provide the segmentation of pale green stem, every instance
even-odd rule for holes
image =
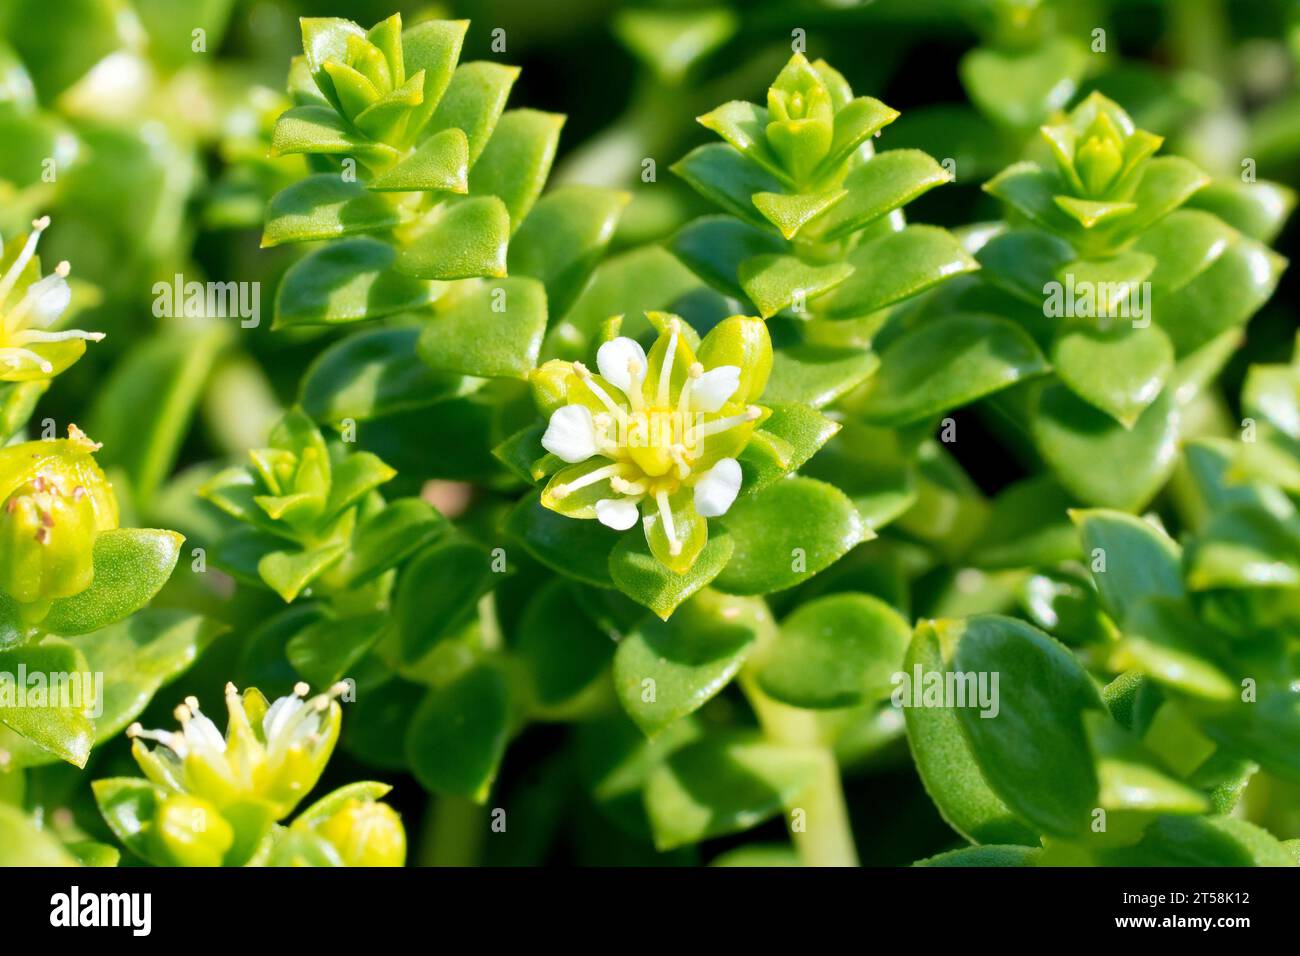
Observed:
[[[811,711],[789,707],[772,700],[758,687],[751,674],[742,673],[738,682],[751,704],[766,736],[773,742],[808,748],[818,756],[820,767],[809,785],[787,808],[786,822],[800,860],[805,866],[826,867],[851,867],[859,865],[856,849],[845,802],[838,764],[831,748],[821,739],[816,714]]]
[[[417,862],[421,866],[474,866],[479,864],[487,827],[486,808],[466,798],[450,796],[432,797],[428,818],[423,827]]]

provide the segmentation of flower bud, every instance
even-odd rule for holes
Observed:
[[[389,806],[383,802],[355,800],[346,801],[341,808],[319,825],[317,832],[335,847],[346,864],[355,867],[373,867],[402,866],[405,860],[406,838],[400,816]]]
[[[151,834],[155,853],[171,865],[190,867],[213,867],[221,865],[234,840],[233,829],[213,804],[206,800],[187,794],[173,794],[165,799],[155,812]]]
[[[829,153],[834,131],[834,107],[825,81],[801,54],[796,54],[782,71],[767,93],[769,120],[765,130],[767,141],[788,172],[797,180],[805,179]]]
[[[94,574],[92,549],[98,532],[95,509],[89,493],[82,485],[70,486],[59,475],[42,472],[13,491],[0,506],[0,589],[22,604],[35,604],[77,594],[90,586]]]
[[[1099,114],[1077,152],[1075,166],[1087,194],[1093,197],[1102,197],[1118,176],[1124,164],[1123,145],[1120,135],[1105,114]]]

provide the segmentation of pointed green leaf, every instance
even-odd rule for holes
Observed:
[[[927,154],[917,150],[899,149],[880,153],[849,174],[843,183],[848,195],[817,220],[813,232],[820,238],[839,239],[858,231],[882,216],[908,203],[933,188],[951,181],[948,172]]]
[[[913,225],[866,243],[849,253],[847,260],[854,272],[817,305],[818,311],[832,318],[849,318],[863,316],[912,297],[950,277],[977,270],[979,265],[951,233],[938,227]]]
[[[366,187],[373,191],[467,193],[469,188],[468,181],[469,158],[468,142],[463,131],[453,127],[429,137],[410,155],[368,183]]]
[[[666,622],[678,606],[717,577],[732,555],[733,545],[729,536],[714,529],[707,542],[687,572],[679,574],[664,566],[651,551],[641,530],[636,528],[622,534],[609,556],[609,576],[618,589],[638,603],[649,608]]]
[[[1036,445],[1065,487],[1087,504],[1133,511],[1146,505],[1165,482],[1175,465],[1180,415],[1171,389],[1166,388],[1128,430],[1104,413],[1087,404],[1062,385],[1052,384],[1043,390],[1031,425]]]
[[[510,695],[505,676],[497,667],[480,663],[445,685],[430,689],[411,718],[406,737],[405,752],[412,771],[424,788],[436,793],[468,798],[478,803],[486,801],[494,781],[510,735]]]
[[[764,603],[758,599],[727,596],[706,589],[684,605],[667,623],[651,618],[620,642],[614,660],[614,683],[621,705],[646,735],[653,737],[679,719],[703,706],[731,681],[753,649],[757,637],[775,627]]]
[[[510,215],[512,230],[517,229],[534,205],[545,184],[555,157],[561,130],[566,119],[563,115],[528,109],[506,111],[500,119],[470,176],[470,188],[475,195],[495,195],[502,199]]]
[[[399,411],[422,407],[471,392],[481,383],[459,376],[436,373],[416,355],[416,346],[421,331],[419,325],[393,328],[370,328],[336,342],[320,353],[305,373],[301,384],[300,405],[317,422],[338,424],[347,419],[366,421]]]
[[[398,254],[397,267],[400,272],[420,278],[446,280],[479,277],[504,277],[506,273],[506,255],[510,232],[509,213],[500,199],[494,196],[468,198],[453,202],[438,212],[435,219],[418,233]]]
[[[365,236],[338,242],[313,250],[290,266],[277,289],[273,329],[304,325],[351,323],[424,307],[437,299],[443,290],[439,284],[402,275],[393,270],[397,252],[388,244]]]
[[[945,315],[910,329],[892,340],[881,357],[881,370],[873,380],[862,410],[869,421],[895,425],[923,420],[971,402],[1023,380],[1046,372],[1050,368],[1031,338],[1013,322],[992,316],[975,314]]]
[[[1173,346],[1159,326],[1140,327],[1120,321],[1105,329],[1076,322],[1062,331],[1052,347],[1052,362],[1062,381],[1077,395],[1126,426],[1132,426],[1141,414],[1159,395],[1173,370],[1174,362]]]
[[[546,293],[541,283],[533,279],[521,277],[495,280],[459,300],[447,310],[429,318],[421,332],[417,350],[421,359],[436,371],[490,378],[496,377],[525,378],[536,365],[547,323]]]
[[[399,220],[398,212],[387,200],[370,192],[360,183],[347,181],[335,174],[323,173],[308,177],[280,191],[269,202],[261,246],[270,247],[285,243],[318,240],[385,230],[395,226]]]
[[[124,618],[146,605],[168,580],[177,562],[184,536],[172,531],[148,529],[116,529],[100,533],[94,545],[94,578],[90,587],[76,595],[56,600],[40,625],[47,631],[65,636],[88,633]]]

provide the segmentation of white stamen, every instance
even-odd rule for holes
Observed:
[[[32,222],[32,231],[19,255],[4,276],[0,280],[0,306],[2,306],[9,293],[14,287],[27,264],[33,256],[41,234],[50,224],[49,216],[45,216]]]
[[[695,384],[704,372],[703,366],[699,361],[692,363],[688,370],[688,375],[679,397],[678,408],[680,413],[684,415],[691,409],[691,394]]]
[[[614,401],[594,379],[589,369],[580,362],[573,362],[573,368],[588,388],[606,407],[613,416],[622,424],[626,423],[626,411]]]
[[[680,445],[674,445],[669,450],[669,454],[673,462],[676,464],[679,478],[684,479],[689,475],[690,469],[689,465],[685,458],[685,449]]]
[[[655,494],[655,499],[663,524],[665,535],[669,542],[669,551],[671,555],[675,556],[681,553],[682,543],[677,536],[667,492],[662,489]]]
[[[671,376],[677,347],[680,325],[680,321],[675,318],[669,321],[670,335],[658,385],[657,405],[662,408],[668,405],[670,396]]]
[[[749,406],[744,413],[706,423],[695,430],[695,438],[698,439],[712,436],[755,420],[761,416],[762,410],[756,406]]]
[[[87,332],[79,330],[67,330],[53,333],[40,330],[28,329],[13,335],[12,340],[19,344],[60,342],[75,339],[81,339],[96,342],[105,339],[105,333],[99,332]]]
[[[563,499],[573,492],[587,486],[597,483],[606,478],[617,474],[626,467],[621,463],[615,463],[594,470],[568,483],[557,486],[551,493],[557,499]]]
[[[53,365],[33,351],[21,348],[0,348],[0,364],[5,365],[12,369],[22,368],[26,364],[34,364],[43,374],[51,374],[53,370]]]
[[[611,488],[616,492],[627,495],[643,495],[646,491],[646,485],[642,482],[637,482],[629,481],[621,477],[616,476],[610,479]]]

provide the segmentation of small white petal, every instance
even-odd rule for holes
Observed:
[[[694,502],[697,513],[704,517],[717,517],[726,513],[736,498],[741,486],[742,476],[741,469],[736,459],[726,458],[720,460],[707,472],[701,478],[694,488]]]
[[[718,411],[735,393],[739,386],[740,368],[735,366],[720,366],[703,373],[694,383],[691,395],[691,404],[694,410],[712,413]]]
[[[37,328],[46,328],[59,318],[67,307],[70,300],[70,289],[63,277],[56,274],[51,274],[32,284],[28,289],[25,296],[26,302],[25,308],[27,324]]]
[[[633,388],[640,389],[647,367],[647,358],[642,346],[633,339],[626,337],[618,337],[602,344],[597,353],[597,364],[600,375],[626,395]],[[633,368],[638,370],[634,377]]]
[[[201,714],[195,714],[184,724],[183,731],[187,741],[192,749],[208,748],[218,753],[224,753],[226,749],[226,744],[223,736],[211,719]]]
[[[592,412],[586,407],[575,403],[558,408],[552,415],[541,441],[543,448],[569,463],[578,463],[593,457],[597,452],[597,442]]]
[[[597,501],[595,507],[598,521],[602,524],[613,529],[621,531],[629,529],[637,523],[639,516],[639,510],[634,500],[627,498],[621,499],[602,499]]]

